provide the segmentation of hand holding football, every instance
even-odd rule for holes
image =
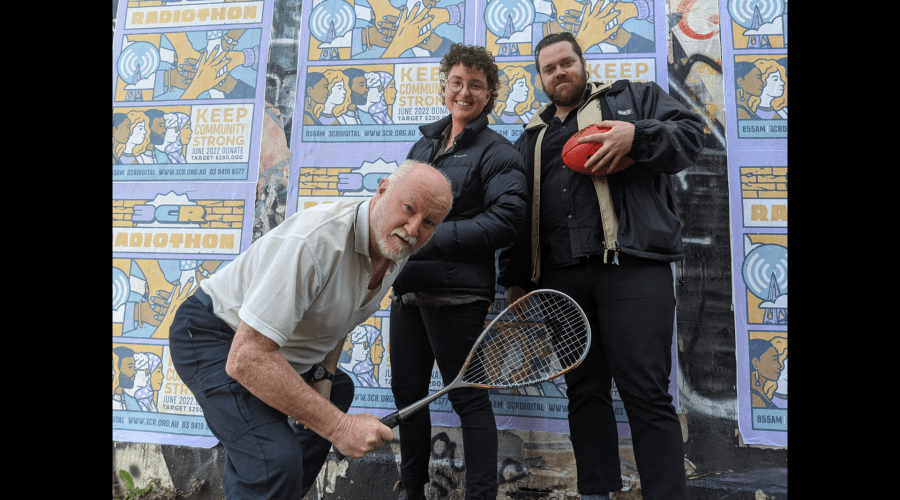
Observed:
[[[609,169],[609,165],[599,169],[596,173],[584,165],[604,144],[600,142],[590,142],[580,143],[578,142],[581,137],[607,132],[612,128],[598,124],[592,124],[580,130],[571,137],[565,144],[561,154],[564,164],[569,168],[577,172],[587,175],[598,176],[602,176],[606,175]],[[629,157],[622,157],[619,163],[626,162],[625,168],[634,162]]]

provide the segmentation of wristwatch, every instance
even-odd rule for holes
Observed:
[[[317,365],[313,365],[313,371],[312,382],[314,383],[324,379],[329,380],[333,382],[334,376],[333,374],[329,372],[323,367]]]

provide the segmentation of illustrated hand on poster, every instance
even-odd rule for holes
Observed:
[[[211,53],[205,51],[201,53],[200,58],[195,67],[196,71],[193,75],[191,82],[181,98],[184,99],[196,99],[200,94],[217,86],[224,81],[228,75],[227,70],[223,71],[232,60],[228,56],[229,52],[221,49],[221,47],[216,46]]]
[[[433,33],[433,28],[429,29],[424,29],[435,17],[429,14],[431,9],[423,7],[419,3],[411,11],[405,8],[401,10],[398,18],[392,21],[396,29],[390,43],[383,54],[382,58],[398,58],[403,52],[419,45],[427,39]]]
[[[172,283],[173,287],[172,293],[162,290],[152,299],[154,311],[158,314],[156,317],[160,318],[160,322],[153,337],[168,337],[169,328],[173,322],[175,313],[180,305],[190,296],[194,283],[192,278],[187,283],[183,284],[177,281]]]
[[[585,53],[630,52],[652,52],[652,39],[643,38],[649,34],[637,29],[643,34],[635,34],[633,24],[627,31],[622,25],[628,20],[644,21],[648,23],[647,28],[651,30],[654,22],[653,5],[652,0],[635,0],[631,1],[601,0],[583,4],[575,0],[550,0],[554,18],[545,23],[542,29],[544,36],[565,31],[573,33]]]
[[[567,10],[563,16],[559,16],[560,23],[567,27],[574,33],[581,47],[591,47],[602,42],[614,43],[620,46],[625,44],[616,39],[622,20],[617,19],[625,5],[629,5],[635,16],[637,11],[633,4],[619,3],[607,3],[604,7],[602,2],[597,2],[589,11],[585,12],[583,19],[579,22],[577,18],[582,14],[577,10]]]

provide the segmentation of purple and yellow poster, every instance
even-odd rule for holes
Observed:
[[[185,4],[133,1],[121,1],[114,39],[113,78],[113,180],[122,182],[239,180],[255,182],[264,109],[265,74],[271,18],[271,5],[261,1],[218,2],[201,0]]]
[[[582,3],[572,0],[313,0],[303,2],[296,97],[291,144],[292,154],[287,216],[315,205],[348,198],[362,199],[374,195],[378,182],[404,161],[412,145],[421,137],[419,127],[448,115],[441,97],[440,61],[452,43],[481,44],[494,54],[500,70],[499,94],[489,115],[490,127],[514,143],[536,110],[548,101],[534,67],[534,48],[545,35],[565,30],[573,33],[583,48],[590,81],[611,82],[621,79],[655,81],[667,90],[667,22],[663,0],[595,0]],[[382,416],[396,410],[390,386],[391,376],[389,299],[368,321],[350,333],[339,366],[355,379],[356,393],[351,413],[370,413]],[[495,391],[490,395],[499,428],[568,432],[566,387],[562,377],[542,385],[511,391]],[[433,425],[456,426],[460,423],[445,396],[430,404]],[[613,389],[620,436],[630,436],[624,407]],[[506,290],[498,289],[486,323],[506,306]],[[432,374],[430,390],[439,390],[444,383],[436,367]],[[677,386],[674,362],[670,389],[677,407]]]
[[[738,413],[739,429],[743,443],[782,446],[787,446],[788,279],[787,274],[788,181],[787,150],[788,72],[787,68],[788,20],[786,0],[721,0],[720,5],[723,54],[724,96],[728,119],[726,124],[732,235],[733,293],[736,330]]]
[[[272,2],[199,0],[187,3],[126,0],[120,1],[113,47],[113,249],[113,440],[209,447],[216,443],[194,398],[177,374],[169,357],[168,334],[175,310],[202,282],[227,264],[251,244],[264,106],[265,74],[272,18]]]

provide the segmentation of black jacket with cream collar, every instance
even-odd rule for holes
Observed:
[[[617,238],[622,253],[650,259],[672,262],[684,259],[680,217],[670,177],[692,165],[703,150],[705,139],[701,119],[679,103],[654,82],[634,82],[619,80],[606,90],[596,83],[590,83],[592,90],[589,98],[581,107],[599,105],[598,100],[604,98],[613,116],[604,119],[632,122],[636,127],[630,156],[635,162],[632,166],[608,176],[610,192],[619,224]],[[548,125],[540,116],[552,103],[538,110],[515,145],[525,159],[528,200],[527,226],[516,243],[501,255],[499,283],[504,286],[515,285],[528,290],[536,288],[530,281],[531,268],[530,221],[534,166],[534,152],[540,129]]]

